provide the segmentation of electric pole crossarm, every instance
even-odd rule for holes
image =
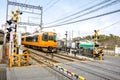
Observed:
[[[42,15],[39,13],[32,12],[26,11],[22,11],[24,14],[24,12],[27,13],[39,15]]]
[[[40,26],[40,24],[31,23],[23,22],[19,22],[17,23],[21,25],[25,25],[36,26]]]
[[[42,8],[43,7],[31,5],[20,3],[9,1],[8,0],[8,5],[12,5],[17,6],[30,8],[35,9],[41,10]]]

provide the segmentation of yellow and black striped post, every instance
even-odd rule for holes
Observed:
[[[11,19],[11,23],[13,23],[15,25],[14,30],[15,30],[14,33],[14,39],[13,37],[14,41],[14,47],[13,52],[10,56],[10,62],[9,60],[10,64],[10,66],[11,68],[14,60],[14,64],[16,62],[18,63],[16,64],[20,64],[19,57],[17,54],[18,54],[17,47],[18,46],[17,43],[17,33],[16,35],[17,31],[18,18],[19,20],[18,15],[20,13],[20,9],[19,9],[17,10],[15,11],[17,12],[11,11],[12,15],[13,15]],[[21,65],[19,65],[17,65],[19,66]]]
[[[13,50],[14,54],[18,54],[17,51],[18,53],[17,49],[17,45],[18,47],[17,42],[17,37],[16,32],[17,34],[17,30],[16,27],[17,29],[17,24],[15,24],[15,28],[14,37],[14,52]]]
[[[12,11],[12,15],[13,15],[10,21],[8,21],[8,25],[9,24],[13,23],[15,25],[14,30],[15,30],[14,33],[14,46],[13,53],[10,55],[9,60],[10,58],[9,65],[11,68],[15,62],[19,68],[21,66],[21,62],[24,62],[27,66],[29,61],[29,57],[28,52],[29,54],[28,50],[27,50],[21,54],[19,54],[18,45],[18,44],[17,40],[18,42],[17,37],[17,29],[18,21],[19,19],[18,14],[20,14],[20,10],[18,10],[20,9],[16,10],[16,12]],[[25,57],[24,58],[24,59],[21,58]]]
[[[98,31],[99,33],[99,30],[94,30],[94,36],[93,34],[94,43],[94,47],[93,56],[95,59],[96,55],[99,55],[99,59],[102,60],[102,49],[100,49],[98,44],[97,43],[97,42],[99,38],[98,34],[99,35]]]
[[[93,41],[94,41],[93,52],[93,57],[95,58],[97,53],[97,49],[96,45],[98,38],[98,31],[100,30],[94,30]]]
[[[13,50],[14,54],[18,54],[17,47],[18,46],[17,43],[17,33],[16,35],[17,31],[17,26],[19,18],[18,19],[18,14],[20,14],[20,9],[18,8],[19,9],[15,11],[17,12],[11,11],[11,12],[13,16],[12,17],[13,23],[15,24],[15,28],[13,29],[15,29],[14,34],[14,52]]]

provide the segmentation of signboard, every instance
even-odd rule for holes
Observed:
[[[120,47],[116,47],[115,50],[115,54],[120,54]]]

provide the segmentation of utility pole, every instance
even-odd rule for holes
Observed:
[[[78,37],[80,37],[79,34],[80,36],[80,32],[78,30]]]
[[[71,47],[71,33],[69,31],[69,47]]]
[[[72,31],[72,41],[73,39],[73,29]]]
[[[41,6],[41,14],[40,25],[40,30],[42,31],[43,28],[42,27],[43,19],[42,21],[43,12],[43,8]]]
[[[66,38],[66,42],[65,51],[67,51],[67,40],[68,32],[67,30],[65,34]]]

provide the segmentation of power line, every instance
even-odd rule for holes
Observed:
[[[47,6],[43,6],[45,7],[49,6],[54,0],[50,0],[46,5]]]
[[[108,15],[115,13],[120,12],[120,9],[106,13],[94,16],[83,19],[78,20],[66,23],[53,25],[44,27],[45,28],[57,27],[70,24],[76,23],[88,20],[100,17]]]
[[[99,29],[95,29],[100,31],[103,30],[104,30],[108,28],[113,26],[114,25],[119,23],[120,21],[119,19],[118,21],[114,22],[114,23],[104,27]]]
[[[120,2],[119,0],[115,0],[117,1],[114,1],[110,3],[107,4],[95,9],[90,11],[78,16],[71,18],[67,20],[62,21],[61,23],[67,22],[73,20],[73,19],[77,19],[78,18],[89,14],[95,12],[99,10],[107,7],[115,4],[118,2]]]
[[[52,4],[50,5],[52,6],[50,6],[43,11],[45,12],[51,8],[61,0],[57,0]]]
[[[120,20],[119,20],[114,23],[110,25],[104,27],[100,29],[95,29],[98,30],[100,31],[113,26],[114,25],[120,23]],[[94,31],[90,31],[85,33],[79,33],[82,34],[92,34],[93,32]]]
[[[44,25],[51,24],[60,20],[64,18],[66,18],[69,17],[65,15],[70,13],[75,12],[76,12],[76,9],[73,10],[75,11],[70,11],[61,16],[58,17],[58,20],[57,20],[50,22],[49,22]],[[94,0],[89,2],[88,3],[77,8],[78,9],[80,9],[82,7],[87,6],[92,3],[98,0]],[[63,17],[64,15],[67,17]],[[62,16],[63,18],[61,18]],[[77,12],[78,12],[78,11],[77,10]],[[74,14],[75,14],[76,13],[74,13]],[[70,15],[69,14],[69,16],[70,16]],[[59,20],[59,18],[60,18],[60,19]]]
[[[118,21],[117,21],[114,23],[108,26],[102,27],[104,28],[99,29],[100,31],[110,27],[114,25],[119,23],[120,21],[119,19]]]
[[[46,23],[49,24],[61,21],[62,20],[66,19],[73,16],[81,13],[91,9],[98,6],[108,2],[111,0],[106,0],[104,1],[103,1],[94,5],[83,10],[77,12],[68,16],[62,18],[54,21],[52,22]]]

